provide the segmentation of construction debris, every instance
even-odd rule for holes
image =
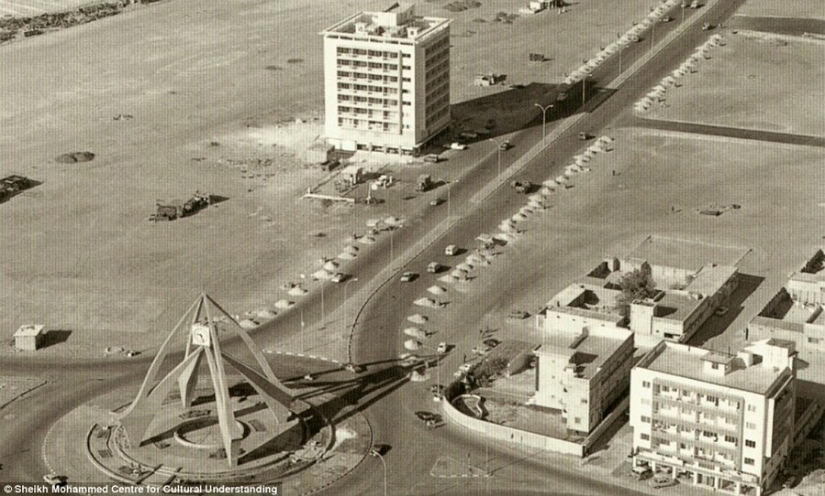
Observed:
[[[0,202],[2,202],[21,192],[34,186],[34,182],[25,177],[17,175],[10,175],[0,180]]]
[[[150,216],[149,220],[157,222],[160,221],[170,221],[193,215],[202,209],[208,206],[212,203],[212,199],[211,195],[201,193],[196,191],[190,199],[185,202],[178,200],[174,200],[166,204],[162,203],[159,199],[157,203],[157,209],[156,213]]]

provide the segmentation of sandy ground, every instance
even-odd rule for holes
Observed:
[[[825,5],[818,0],[795,0],[783,2],[776,2],[772,0],[748,0],[744,5],[737,13],[738,15],[775,17],[789,17],[812,18],[825,19]]]
[[[384,8],[386,2],[267,2],[256,0],[207,5],[189,0],[174,0],[44,36],[17,41],[0,48],[0,94],[15,96],[0,99],[1,150],[0,175],[19,173],[43,183],[1,205],[4,226],[0,249],[6,255],[0,269],[0,328],[14,330],[20,323],[43,322],[48,328],[73,331],[67,342],[42,353],[100,354],[107,345],[148,351],[200,291],[205,289],[235,314],[268,307],[283,297],[276,288],[312,268],[314,260],[339,253],[345,236],[361,228],[373,213],[340,206],[326,207],[299,201],[297,196],[324,176],[303,166],[303,147],[321,133],[322,75],[320,30],[356,10]],[[597,0],[586,11],[575,7],[565,15],[547,13],[508,24],[474,22],[478,18],[490,21],[499,10],[513,11],[517,8],[502,0],[451,15],[437,2],[419,4],[420,13],[455,17],[453,101],[458,102],[494,91],[471,87],[472,76],[487,69],[509,74],[511,80],[551,83],[597,49],[604,31],[621,31],[645,13],[644,1],[634,0],[631,8]],[[192,217],[163,225],[146,222],[157,200],[185,199],[196,190],[230,198]],[[60,153],[89,150],[97,155],[92,163],[65,165],[52,161]],[[543,51],[555,60],[533,66],[526,62],[527,51]],[[327,237],[310,239],[308,226]],[[307,123],[294,126],[296,117]]]
[[[681,86],[668,88],[663,105],[656,104],[640,116],[646,117],[797,134],[820,136],[824,134],[822,104],[825,99],[825,86],[819,83],[825,75],[825,68],[821,62],[825,57],[825,42],[800,39],[794,41],[788,36],[779,40],[765,34],[762,38],[731,34],[724,33],[726,45],[712,48],[709,60],[701,59],[694,74],[689,74],[679,79]]]
[[[37,378],[29,377],[4,377],[0,382],[0,410],[10,402],[43,385],[46,381]]]

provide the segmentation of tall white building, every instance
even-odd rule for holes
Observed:
[[[794,433],[795,397],[794,345],[790,341],[766,340],[754,344],[733,355],[666,341],[659,343],[632,369],[630,423],[633,429],[634,467],[645,466],[665,472],[681,481],[728,493],[760,496],[775,479],[791,449]]]
[[[448,19],[416,16],[413,4],[402,4],[390,11],[358,13],[330,27],[321,33],[324,37],[325,137],[330,145],[343,150],[367,150],[403,154],[415,153],[433,137],[446,128],[450,121],[450,40]]]

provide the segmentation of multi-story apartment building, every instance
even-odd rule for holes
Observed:
[[[328,143],[338,149],[379,151],[388,153],[407,154],[415,153],[432,138],[446,128],[450,121],[450,19],[416,16],[413,4],[401,4],[391,11],[358,13],[330,27],[321,33],[324,37],[325,135]]]
[[[776,477],[792,447],[794,433],[795,395],[794,345],[790,341],[766,340],[754,344],[733,355],[666,341],[662,341],[640,360],[631,373],[631,395],[630,424],[633,429],[634,467],[645,466],[667,473],[683,482],[734,494],[761,495]]]
[[[561,410],[569,430],[585,433],[592,431],[603,419],[608,408],[626,393],[629,383],[629,376],[634,353],[633,335],[629,330],[613,327],[582,327],[576,331],[560,328],[547,332],[542,344],[534,353],[537,357],[536,390],[533,401],[536,405]]]

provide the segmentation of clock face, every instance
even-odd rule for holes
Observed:
[[[191,332],[193,344],[201,346],[211,346],[211,340],[210,331],[209,327],[201,324],[193,324],[192,327]]]

